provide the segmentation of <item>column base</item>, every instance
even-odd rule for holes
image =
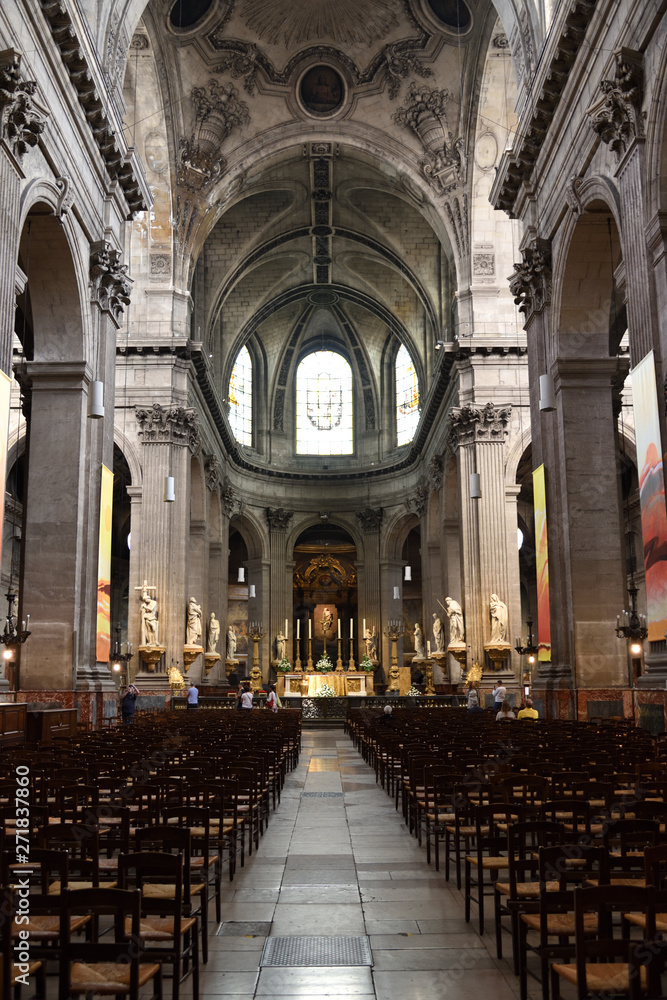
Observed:
[[[92,692],[103,691],[117,693],[118,689],[118,685],[115,679],[111,675],[107,666],[99,664],[91,666],[77,665],[75,691],[80,692],[90,691]]]

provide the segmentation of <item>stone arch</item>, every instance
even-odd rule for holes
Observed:
[[[237,530],[245,542],[249,559],[267,558],[268,554],[268,534],[266,529],[252,512],[245,510],[241,513],[234,514],[230,520],[229,530]]]
[[[114,443],[123,454],[130,470],[133,486],[141,486],[143,479],[143,469],[140,456],[135,445],[117,424],[114,427]]]
[[[349,534],[355,545],[359,558],[364,552],[364,537],[350,515],[336,513],[328,523],[343,530]],[[292,553],[299,537],[310,528],[322,523],[318,515],[314,514],[305,517],[296,524],[291,527],[287,539],[286,552]]]
[[[420,518],[414,513],[403,510],[395,513],[383,528],[381,541],[380,552],[381,559],[394,560],[402,560],[403,547],[410,532],[415,528],[421,528]]]
[[[530,427],[526,427],[521,429],[519,433],[512,441],[508,450],[505,467],[505,485],[511,485],[516,483],[517,472],[519,465],[528,446],[531,442],[532,438]]]

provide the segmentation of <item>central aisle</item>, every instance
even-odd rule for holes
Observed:
[[[299,767],[288,776],[280,805],[272,817],[258,850],[238,872],[223,898],[223,922],[216,936],[211,932],[209,962],[202,970],[200,997],[268,998],[351,997],[378,1000],[460,1000],[516,1000],[519,986],[506,963],[494,960],[491,938],[482,939],[464,923],[462,895],[426,864],[425,853],[408,832],[388,795],[375,783],[374,774],[341,731],[305,731]],[[373,966],[260,967],[266,936],[295,938],[309,936],[358,936],[372,948]],[[182,995],[192,996],[189,982]]]

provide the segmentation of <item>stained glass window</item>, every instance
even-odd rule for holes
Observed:
[[[330,351],[317,351],[307,356],[298,366],[296,381],[296,454],[325,455],[340,455],[353,453],[353,419],[352,374],[350,366],[342,356]]]
[[[395,368],[397,446],[411,443],[419,422],[419,388],[415,366],[406,348],[403,344],[397,353]]]
[[[229,418],[231,428],[237,441],[241,444],[251,446],[252,442],[252,361],[248,349],[244,346],[238,354],[230,377],[228,399],[230,405]]]

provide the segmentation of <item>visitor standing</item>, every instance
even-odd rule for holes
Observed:
[[[198,688],[192,683],[187,692],[187,710],[198,709],[198,705],[199,695]]]
[[[241,708],[245,710],[251,710],[253,706],[253,695],[249,683],[245,682],[243,686],[243,691],[241,697]]]
[[[133,684],[129,684],[126,689],[121,699],[121,715],[123,724],[132,724],[136,706],[136,701],[139,691]]]

